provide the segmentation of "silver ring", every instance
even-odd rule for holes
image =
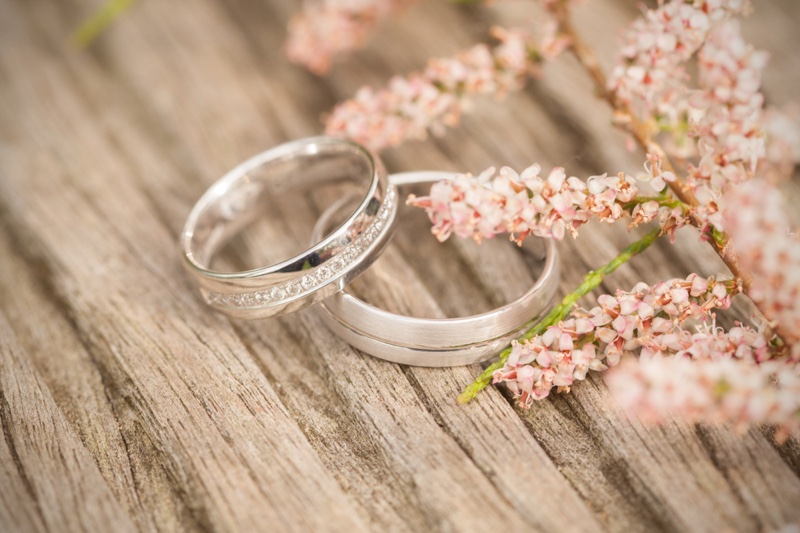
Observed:
[[[341,139],[326,137],[315,137],[287,143],[254,156],[228,172],[205,193],[191,211],[180,239],[186,268],[198,286],[203,299],[211,306],[230,315],[243,318],[263,318],[300,310],[337,292],[361,273],[376,259],[388,242],[397,208],[395,185],[391,185],[379,158],[360,145]],[[358,205],[345,221],[302,253],[276,264],[240,272],[219,272],[211,269],[211,262],[216,252],[264,210],[262,201],[265,197],[295,189],[306,189],[320,184],[341,180],[365,182],[365,189]]]
[[[557,289],[559,274],[559,260],[553,239],[546,239],[547,256],[542,274],[532,287],[517,300],[489,312],[468,317],[447,319],[427,319],[404,316],[379,309],[362,301],[346,291],[337,293],[320,304],[322,319],[333,332],[356,348],[373,356],[393,362],[417,366],[438,367],[463,365],[483,361],[495,355],[534,323],[548,307]],[[446,172],[410,172],[390,176],[390,182],[396,186],[435,182],[454,175]],[[322,232],[327,212],[314,229],[315,235]]]

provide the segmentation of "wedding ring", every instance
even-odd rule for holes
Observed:
[[[513,340],[533,325],[548,307],[557,289],[559,274],[559,261],[556,248],[552,239],[545,239],[546,258],[542,273],[532,287],[515,301],[489,312],[462,318],[432,319],[403,316],[379,309],[359,299],[345,289],[320,304],[320,315],[328,327],[338,336],[359,350],[379,358],[398,363],[418,366],[439,367],[463,365],[483,361],[494,356]],[[454,175],[446,172],[411,172],[391,175],[389,179],[392,185],[399,186],[435,182]],[[323,232],[326,218],[337,206],[333,206],[323,215],[315,228],[314,235]]]
[[[359,145],[342,139],[323,137],[315,137],[287,143],[254,156],[228,172],[203,195],[190,213],[180,239],[185,265],[205,301],[213,307],[230,315],[243,318],[263,318],[300,310],[337,292],[361,273],[376,259],[388,242],[397,208],[395,187],[389,183],[384,167],[378,157]],[[264,199],[288,191],[301,190],[343,180],[363,185],[359,203],[352,213],[325,237],[317,236],[313,245],[298,255],[272,265],[240,272],[225,272],[213,270],[210,265],[216,253],[246,226],[264,212]]]

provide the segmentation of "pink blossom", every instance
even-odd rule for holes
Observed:
[[[568,391],[574,380],[584,380],[588,370],[602,370],[607,367],[596,357],[594,344],[588,343],[578,349],[574,349],[573,336],[577,336],[575,319],[571,319],[552,327],[543,335],[521,344],[516,342],[512,346],[512,351],[504,367],[494,373],[493,379],[495,383],[504,382],[522,406],[529,407],[533,400],[539,400],[547,397],[553,387]]]
[[[540,236],[552,236],[559,239],[568,231],[574,235],[577,228],[588,220],[592,209],[601,216],[612,219],[616,213],[609,205],[613,205],[614,194],[604,194],[610,187],[604,183],[606,176],[597,176],[591,186],[597,200],[590,208],[587,204],[589,189],[586,183],[574,177],[567,178],[563,168],[555,167],[546,178],[539,176],[541,169],[538,165],[531,165],[520,174],[508,167],[502,167],[498,173],[494,168],[488,169],[476,178],[468,174],[441,181],[432,186],[430,197],[409,197],[409,204],[425,208],[433,224],[433,232],[442,242],[453,232],[460,238],[471,237],[478,241],[505,232],[516,234],[519,242],[531,233]]]
[[[668,182],[673,182],[677,179],[673,172],[662,170],[662,162],[661,158],[658,154],[648,153],[646,157],[646,161],[644,165],[645,172],[637,174],[637,180],[644,182],[649,182],[652,188],[657,192],[663,191],[666,187]]]
[[[524,31],[494,28],[492,34],[501,42],[493,48],[479,44],[453,58],[431,60],[423,72],[392,78],[386,88],[377,90],[367,87],[360,89],[354,98],[338,105],[327,120],[326,131],[329,135],[345,136],[376,150],[393,146],[409,139],[424,139],[430,129],[436,133],[457,124],[472,95],[493,95],[500,97],[523,86],[528,77],[538,75],[541,56],[532,37]],[[556,44],[558,37],[547,34],[548,58],[563,49],[563,44]]]
[[[686,180],[699,204],[691,214],[706,224],[699,229],[706,236],[710,226],[723,231],[723,218],[720,206],[724,194],[730,184],[740,183],[752,176],[758,162],[766,156],[763,131],[760,123],[763,100],[760,90],[762,71],[767,62],[767,54],[753,49],[742,37],[738,21],[728,19],[729,15],[747,8],[743,3],[669,2],[633,24],[623,56],[634,64],[625,74],[618,69],[612,85],[623,103],[635,106],[644,118],[652,117],[673,125],[685,124],[686,128],[677,128],[677,136],[684,139],[670,148],[679,157],[698,156],[694,163],[689,162]],[[663,210],[659,211],[660,224],[674,237],[674,229],[688,223],[687,214],[682,210]],[[682,63],[697,52],[699,90],[691,90],[687,85],[689,80]],[[633,215],[635,220],[648,218],[654,211],[653,205],[639,207]],[[652,171],[652,185],[659,191],[674,175],[666,179]],[[791,139],[790,129],[784,121],[777,137]],[[782,154],[784,173],[787,168],[785,143]],[[692,150],[683,137],[687,132],[694,145]],[[649,177],[646,173],[637,177],[644,181]],[[673,67],[678,75],[668,72]]]
[[[687,183],[695,189],[695,195],[701,203],[700,214],[718,229],[723,229],[721,213],[718,208],[720,198],[730,184],[736,184],[750,178],[755,170],[757,162],[765,156],[764,136],[760,124],[763,96],[760,92],[761,73],[767,62],[767,54],[754,50],[742,37],[738,21],[730,20],[715,26],[698,54],[699,79],[702,90],[694,95],[691,101],[690,133],[696,138],[699,161],[696,165],[690,165]]]
[[[785,342],[789,344],[791,356],[796,360],[800,360],[800,283],[800,237],[795,233],[790,233],[791,224],[786,212],[783,198],[778,189],[768,182],[754,179],[731,190],[725,197],[725,223],[735,250],[738,254],[741,267],[752,274],[749,295],[763,312],[779,326]]]
[[[761,128],[765,133],[766,139],[765,154],[764,158],[759,164],[757,171],[760,176],[775,181],[783,180],[791,175],[796,164],[800,162],[800,106],[794,104],[782,109],[767,107],[761,115]]]
[[[540,41],[539,48],[539,52],[544,59],[548,61],[552,61],[559,57],[571,44],[570,38],[560,33],[558,25],[553,19],[545,23],[542,28],[543,32]]]
[[[670,336],[655,336],[640,353],[644,358],[659,355],[673,355],[677,357],[685,356],[694,359],[709,359],[716,360],[733,357],[742,358],[752,362],[763,362],[771,357],[772,353],[767,340],[763,333],[743,326],[736,326],[725,332],[720,328],[713,327],[713,320],[711,325],[700,326],[694,333],[688,330],[674,330]]]
[[[688,77],[684,64],[703,44],[712,26],[718,21],[749,9],[749,2],[738,0],[722,0],[698,1],[672,0],[662,4],[656,9],[646,11],[642,17],[637,19],[626,32],[618,63],[611,73],[609,85],[619,102],[628,107],[640,118],[665,117],[670,124],[679,123],[679,117],[683,112],[683,104],[679,101],[683,95]]]
[[[300,64],[316,74],[325,74],[330,68],[333,58],[337,55],[349,52],[362,46],[375,27],[386,18],[412,4],[416,0],[321,0],[307,4],[302,13],[294,16],[289,23],[289,35],[286,45],[287,56],[292,62]]]
[[[689,356],[660,357],[642,357],[639,361],[629,360],[607,374],[607,381],[612,392],[628,415],[649,423],[662,423],[672,415],[690,422],[733,423],[740,431],[754,424],[769,424],[777,427],[776,440],[780,441],[800,430],[800,366],[785,360],[771,360],[760,363],[739,353],[758,349],[751,344],[759,345],[765,342],[764,338],[745,328],[733,328],[728,334],[721,331],[702,333],[704,340],[688,339],[694,353]]]
[[[493,381],[506,383],[509,389],[523,406],[530,406],[532,401],[546,397],[553,387],[566,392],[575,380],[584,380],[588,370],[599,371],[618,364],[624,351],[638,349],[649,355],[672,351],[689,352],[692,342],[686,343],[687,333],[681,326],[687,321],[707,318],[713,309],[724,309],[729,307],[732,295],[739,291],[738,285],[730,281],[722,282],[693,274],[685,279],[675,279],[650,286],[644,283],[637,284],[630,293],[619,291],[616,296],[602,295],[598,298],[598,305],[589,311],[575,310],[567,320],[548,328],[541,334],[521,343],[515,342],[504,366],[493,374]],[[749,344],[758,351],[757,358],[766,359],[769,353],[765,344],[753,341]],[[714,346],[718,350],[737,350],[744,340],[751,341],[749,336],[741,334],[734,337],[740,342],[735,346]]]
[[[610,224],[627,216],[633,226],[659,217],[665,231],[673,235],[676,228],[687,222],[682,207],[662,207],[659,201],[635,202],[640,190],[636,179],[626,174],[590,176],[585,182],[577,177],[568,177],[562,167],[554,167],[546,177],[540,176],[541,167],[535,163],[520,174],[508,167],[502,167],[498,173],[491,167],[476,177],[467,174],[444,180],[433,185],[429,197],[409,197],[409,204],[425,208],[433,224],[433,233],[442,241],[454,233],[461,238],[471,237],[478,241],[508,232],[519,243],[529,234],[562,239],[567,232],[575,238],[578,228],[593,217]],[[670,172],[662,172],[658,157],[650,156],[645,172],[639,175],[640,180],[665,182],[675,179]]]

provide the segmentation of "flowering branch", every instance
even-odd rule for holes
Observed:
[[[729,308],[732,295],[740,289],[735,281],[721,282],[692,274],[686,280],[676,279],[650,286],[641,282],[630,292],[617,291],[616,296],[603,295],[598,298],[599,305],[588,311],[577,309],[570,314],[570,318],[547,327],[541,335],[536,335],[523,342],[515,342],[503,367],[493,373],[493,383],[505,382],[522,406],[529,407],[533,401],[546,398],[553,386],[566,393],[575,380],[584,380],[588,370],[604,370],[619,363],[624,350],[640,349],[643,355],[652,356],[677,349],[693,350],[694,346],[691,342],[686,346],[679,342],[686,332],[681,326],[689,319],[706,319],[714,308]],[[749,347],[755,354],[754,359],[764,359],[770,354],[762,337],[756,335]],[[740,342],[736,348],[746,345]]]
[[[433,184],[429,197],[410,196],[407,204],[424,208],[433,223],[432,231],[441,242],[454,233],[461,238],[471,237],[479,242],[484,238],[491,238],[500,233],[510,233],[513,240],[520,243],[529,235],[562,239],[567,231],[572,237],[577,237],[577,230],[592,217],[610,224],[628,216],[632,227],[659,217],[663,231],[673,237],[675,229],[684,223],[684,217],[687,207],[669,196],[639,197],[639,182],[650,182],[655,189],[662,190],[674,176],[662,172],[658,161],[652,158],[645,166],[646,171],[635,178],[622,173],[612,178],[606,175],[592,176],[585,181],[573,176],[568,178],[563,168],[555,166],[546,178],[540,176],[541,167],[536,163],[519,174],[508,166],[496,172],[493,166],[476,177],[465,173]]]
[[[772,360],[759,363],[753,360],[752,353],[761,350],[764,339],[758,332],[738,326],[726,333],[715,327],[702,328],[693,335],[686,332],[680,337],[679,344],[693,347],[691,352],[685,351],[682,357],[641,357],[639,361],[627,361],[609,373],[606,379],[611,390],[627,414],[648,423],[659,423],[667,420],[667,414],[676,415],[689,422],[732,422],[740,431],[754,423],[767,423],[778,427],[774,437],[776,442],[783,442],[791,433],[800,431],[800,375],[795,364],[785,360]]]
[[[764,314],[774,320],[769,325],[789,347],[789,354],[794,361],[800,362],[800,270],[800,234],[787,232],[790,223],[784,205],[784,198],[774,186],[762,180],[753,179],[733,189],[726,194],[728,208],[725,218],[725,223],[734,241],[743,251],[741,255],[742,264],[753,274],[750,296]]]
[[[469,106],[469,96],[491,94],[500,97],[523,86],[529,77],[538,75],[541,60],[554,58],[566,46],[566,42],[553,34],[546,34],[541,45],[537,45],[529,34],[523,31],[493,28],[492,34],[500,43],[493,48],[479,44],[453,58],[430,60],[424,71],[403,77],[393,77],[387,87],[377,91],[367,86],[358,91],[354,98],[336,106],[326,121],[326,134],[348,137],[375,150],[391,147],[410,139],[425,139],[429,130],[437,133],[458,124],[462,112]]]
[[[585,44],[572,25],[568,7],[562,2],[555,2],[553,13],[559,25],[559,31],[566,36],[571,44],[570,49],[579,62],[586,70],[594,82],[597,93],[611,105],[616,115],[616,124],[629,132],[646,153],[655,155],[660,160],[664,170],[677,176],[678,174],[663,147],[653,139],[654,127],[638,118],[624,98],[620,97],[620,91],[610,90],[611,85],[600,67],[592,48]],[[679,178],[667,184],[678,200],[689,207],[688,218],[694,226],[711,232],[710,244],[724,262],[735,278],[742,280],[743,293],[750,295],[751,290],[752,276],[750,272],[742,268],[738,254],[730,244],[730,237],[723,231],[708,228],[708,222],[698,210],[700,203],[693,193],[692,188]],[[696,39],[692,39],[693,44],[685,49],[695,51],[699,45]],[[744,2],[738,2],[739,10],[745,9]],[[778,331],[780,338],[785,336],[784,331]]]
[[[604,278],[625,263],[648,248],[658,237],[661,233],[661,229],[657,228],[647,233],[640,239],[629,245],[616,257],[611,261],[595,270],[587,273],[582,283],[574,290],[563,298],[560,304],[556,306],[539,322],[523,335],[517,339],[519,343],[542,334],[547,328],[564,320],[573,309],[577,301],[600,285]],[[511,354],[513,348],[508,348],[499,354],[499,360],[487,367],[481,375],[470,385],[464,390],[458,398],[458,402],[463,404],[471,400],[492,381],[494,372],[503,367]]]

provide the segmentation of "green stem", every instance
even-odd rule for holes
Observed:
[[[715,227],[712,227],[710,233],[710,234],[714,241],[720,249],[725,248],[728,242],[726,235]]]
[[[73,32],[72,37],[73,42],[82,48],[87,46],[93,42],[111,23],[130,7],[134,0],[108,0]]]
[[[661,206],[670,207],[668,208],[682,207],[686,212],[690,207],[672,196],[663,195],[658,196],[638,196],[632,200],[623,204],[621,204],[623,209],[627,211],[631,209],[638,204],[643,204],[650,201],[655,201]]]
[[[579,299],[595,289],[607,275],[613,272],[620,266],[649,247],[658,237],[661,233],[660,228],[655,228],[638,240],[628,246],[614,259],[596,270],[587,273],[582,283],[572,292],[566,295],[561,302],[556,306],[539,322],[516,340],[520,341],[527,340],[543,333],[547,328],[565,319]],[[464,390],[458,398],[458,402],[463,404],[471,400],[492,381],[492,374],[497,370],[503,367],[511,352],[511,346],[499,353],[499,359],[488,367],[484,371],[477,379]]]

